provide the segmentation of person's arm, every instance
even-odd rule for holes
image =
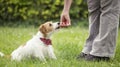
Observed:
[[[69,12],[72,1],[73,0],[64,0],[64,6],[61,16],[60,21],[60,25],[63,26],[70,26],[71,24],[70,17],[69,16]]]
[[[69,12],[70,7],[72,2],[72,0],[64,0],[64,7],[63,11],[68,12]]]

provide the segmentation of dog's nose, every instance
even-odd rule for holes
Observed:
[[[60,22],[57,24],[60,25]]]

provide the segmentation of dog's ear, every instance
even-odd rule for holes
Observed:
[[[44,25],[43,23],[39,28],[39,31],[44,34],[44,37],[46,37],[46,34],[47,30],[45,26]]]

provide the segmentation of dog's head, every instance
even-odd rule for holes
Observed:
[[[47,22],[41,25],[40,24],[39,30],[44,36],[45,37],[49,36],[55,31],[60,28],[60,23],[56,22],[57,23],[53,23],[50,21],[51,22]]]

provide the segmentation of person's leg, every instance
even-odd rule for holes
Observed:
[[[119,3],[118,5],[119,1],[118,3],[119,0],[101,0],[101,8],[100,23],[99,33],[98,35],[95,39],[92,46],[92,51],[89,53],[92,55],[102,57],[113,57],[115,52],[116,42],[117,33],[119,22]]]
[[[99,28],[100,18],[99,20],[100,16],[100,12],[101,14],[100,9],[100,0],[87,0],[88,5],[89,17],[89,35],[88,39],[87,39],[83,49],[82,52],[86,54],[89,54],[92,49],[92,45],[94,40],[98,34],[99,32]]]

